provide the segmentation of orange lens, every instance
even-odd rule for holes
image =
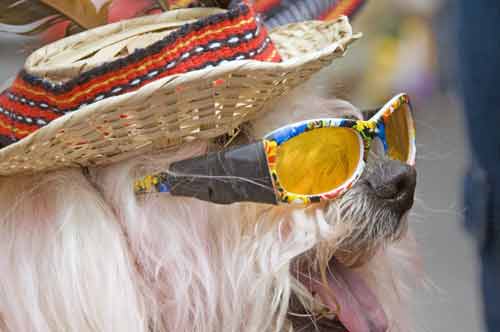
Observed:
[[[404,162],[408,161],[410,156],[411,140],[412,138],[410,132],[412,126],[411,113],[408,104],[403,104],[390,115],[384,119],[385,125],[385,131],[388,150],[388,154],[390,158]]]
[[[347,128],[322,128],[311,130],[297,136],[278,146],[276,172],[281,184],[288,192],[304,195],[314,195],[328,192],[338,187],[351,177],[356,170],[360,162],[360,140],[357,133],[353,129]]]

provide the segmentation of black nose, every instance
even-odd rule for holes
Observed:
[[[380,199],[392,209],[397,212],[402,214],[411,208],[413,204],[416,181],[416,171],[414,167],[395,160],[386,160],[380,166],[379,170],[367,178],[367,181],[375,196]]]

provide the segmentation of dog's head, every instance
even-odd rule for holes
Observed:
[[[416,175],[415,168],[386,157],[380,142],[374,141],[367,162],[367,166],[359,181],[339,199],[307,206],[273,206],[250,203],[240,203],[227,206],[204,202],[191,198],[174,198],[167,194],[158,194],[134,200],[124,187],[130,183],[130,170],[156,164],[160,170],[173,161],[223,147],[216,145],[195,145],[151,159],[139,159],[99,172],[97,178],[107,198],[122,215],[133,253],[137,260],[149,292],[148,297],[154,299],[151,311],[158,331],[268,331],[272,330],[374,332],[396,331],[401,330],[398,286],[394,278],[393,256],[389,258],[388,249],[398,240],[406,236],[407,214],[413,203]],[[299,94],[282,98],[267,114],[245,125],[235,144],[249,142],[278,127],[304,119],[325,117],[362,118],[362,114],[348,103]]]

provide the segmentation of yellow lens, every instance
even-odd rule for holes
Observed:
[[[385,130],[388,150],[388,154],[390,158],[404,162],[407,162],[409,157],[411,141],[410,134],[410,112],[408,104],[403,104],[385,119]]]
[[[309,131],[299,135],[280,145],[277,152],[277,161],[276,172],[281,184],[288,192],[305,195],[311,195],[325,193],[337,188],[353,175],[360,161],[360,141],[356,132],[349,128],[321,128]]]

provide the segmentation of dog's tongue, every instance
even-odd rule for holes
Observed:
[[[328,279],[328,283],[329,289],[321,283],[315,283],[311,285],[314,291],[320,296],[322,301],[326,305],[333,311],[339,310],[338,314],[338,318],[349,332],[386,332],[388,328],[387,318],[381,305],[378,301],[375,295],[368,287],[361,277],[355,272],[345,267],[340,263],[335,261],[332,267],[332,272]]]

